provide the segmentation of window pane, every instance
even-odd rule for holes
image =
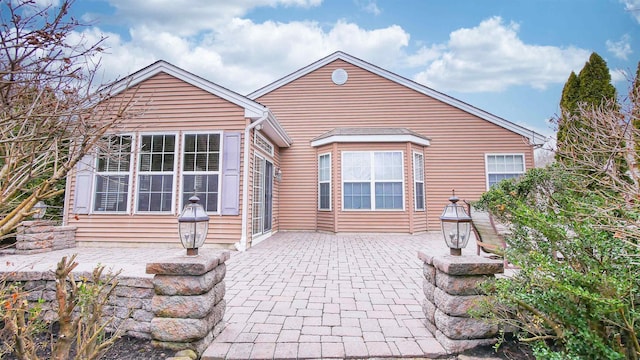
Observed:
[[[398,152],[376,152],[374,154],[375,180],[402,180],[402,154]]]
[[[195,135],[185,135],[185,152],[195,152]]]
[[[128,187],[129,179],[128,175],[118,176],[102,176],[98,175],[96,179],[96,188],[94,202],[94,211],[100,211],[113,212],[126,211],[126,207],[128,196]]]
[[[422,183],[417,183],[415,184],[416,190],[415,188],[416,193],[416,197],[415,201],[416,205],[416,209],[423,210],[424,208],[424,184]]]
[[[138,202],[138,211],[171,211],[171,202],[173,187],[173,175],[139,175],[138,180],[139,187],[138,190],[139,197]]]
[[[371,178],[371,158],[369,152],[348,152],[343,154],[343,179],[347,181],[370,180]]]
[[[329,181],[330,179],[330,156],[328,155],[323,155],[319,157],[319,181]]]
[[[344,209],[371,209],[370,192],[370,183],[344,183]]]
[[[209,149],[207,149],[211,152],[219,152],[220,150],[220,135],[218,134],[210,134],[209,137]]]
[[[402,202],[402,183],[397,183],[375,183],[376,199],[376,209],[403,209]]]
[[[209,212],[217,212],[218,194],[218,174],[213,175],[184,175],[183,180],[184,184],[183,189],[183,193],[182,200],[183,206],[188,203],[188,199],[195,194],[200,198],[200,204]]]
[[[330,184],[328,183],[321,183],[320,186],[320,209],[322,209],[326,210],[330,209]]]

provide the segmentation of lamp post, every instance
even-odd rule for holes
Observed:
[[[31,216],[35,219],[39,220],[44,218],[48,206],[42,201],[38,201],[33,207],[34,214]]]
[[[187,251],[187,256],[194,256],[198,255],[198,248],[203,245],[207,235],[209,223],[209,217],[203,207],[198,202],[200,199],[195,195],[189,198],[189,204],[186,205],[178,218],[179,226],[179,233],[182,245]]]
[[[461,249],[467,245],[469,239],[471,227],[471,219],[462,205],[456,203],[460,200],[455,194],[455,190],[453,190],[451,199],[449,197],[450,204],[446,205],[440,218],[442,226],[443,236],[447,245],[450,249],[450,254],[454,256],[461,256],[462,252]]]

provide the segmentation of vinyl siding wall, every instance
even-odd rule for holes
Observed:
[[[114,98],[114,102],[136,91],[136,111],[142,112],[141,116],[127,121],[117,131],[136,134],[148,132],[159,133],[175,133],[178,149],[182,148],[182,137],[185,132],[206,131],[226,131],[243,132],[248,120],[244,118],[244,109],[238,106],[166,74],[160,73]],[[78,242],[88,244],[95,242],[111,242],[136,245],[151,243],[179,244],[177,225],[177,216],[181,210],[179,191],[175,192],[174,207],[171,214],[132,214],[135,207],[137,169],[138,161],[136,152],[132,167],[133,189],[129,195],[129,205],[132,210],[129,214],[100,214],[78,215],[73,214],[75,175],[73,174],[68,178],[70,182],[67,205],[65,212],[66,223],[78,227],[76,238]],[[241,216],[216,215],[211,215],[207,244],[217,243],[230,245],[238,241],[241,235]],[[174,178],[176,190],[182,177],[179,170]],[[178,151],[177,169],[181,169],[182,159]],[[242,198],[239,202],[239,214],[241,214]],[[243,181],[241,171],[240,188]]]
[[[413,208],[412,189],[404,189],[409,192],[405,212],[335,212],[341,205],[338,187],[333,186],[334,232],[366,231],[409,232],[412,226],[414,231],[435,230],[439,227],[439,216],[454,188],[461,199],[476,200],[486,190],[485,153],[510,153],[525,154],[525,169],[533,168],[533,150],[524,137],[415,91],[342,61],[337,60],[255,100],[269,107],[292,139],[292,147],[281,150],[281,164],[284,174],[280,190],[280,230],[331,230],[330,215],[318,212],[317,195],[317,155],[327,151],[310,147],[311,140],[337,127],[398,127],[407,128],[430,138],[432,144],[424,150],[425,170],[426,224],[423,213],[408,214],[409,200]],[[339,87],[331,82],[331,73],[340,67],[348,71],[348,81]],[[341,180],[336,177],[340,159],[337,148],[333,148],[332,160],[334,185]],[[405,144],[399,146],[405,153],[405,173],[412,176],[410,165],[412,161]],[[365,146],[355,144],[348,146],[370,150],[383,149],[378,144]],[[341,148],[347,148],[347,144],[337,144]],[[397,144],[388,146],[399,148]]]

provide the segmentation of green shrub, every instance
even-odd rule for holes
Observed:
[[[508,260],[520,268],[514,277],[499,280],[491,294],[492,312],[495,318],[520,330],[520,337],[523,342],[531,343],[536,357],[548,359],[637,359],[640,353],[637,334],[640,330],[640,271],[638,246],[628,239],[640,231],[632,226],[637,218],[637,206],[629,206],[620,195],[620,204],[613,204],[614,194],[602,193],[607,190],[589,191],[582,178],[559,167],[552,167],[531,170],[518,180],[502,181],[485,194],[476,206],[486,209],[510,226],[511,234],[506,237]]]

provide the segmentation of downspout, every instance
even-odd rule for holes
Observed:
[[[250,141],[249,137],[251,130],[260,125],[267,119],[269,113],[265,111],[260,119],[250,124],[245,128],[244,136],[243,163],[243,189],[242,194],[243,200],[242,207],[241,238],[239,242],[235,243],[236,250],[245,251],[247,248],[247,233],[248,211],[249,171],[249,159]]]

